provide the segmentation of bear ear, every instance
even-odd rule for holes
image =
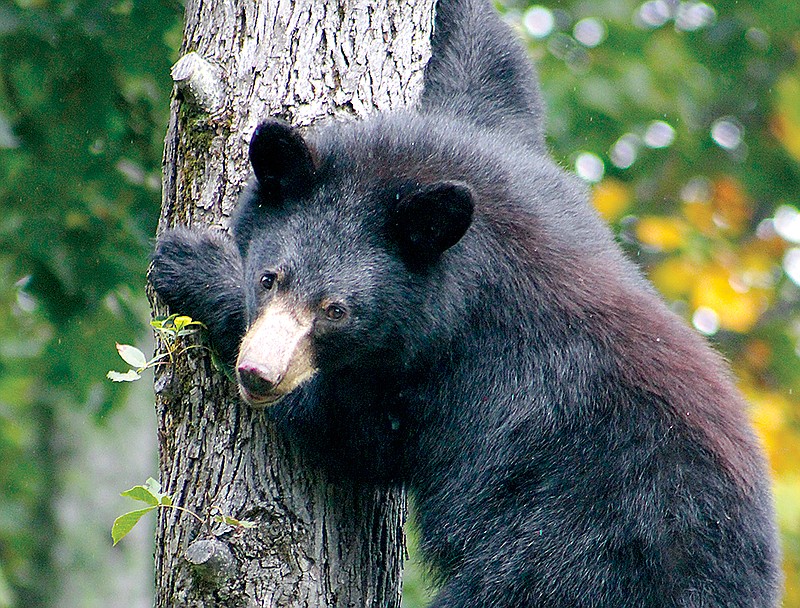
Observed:
[[[403,252],[413,261],[417,263],[428,264],[434,262],[443,252],[457,243],[463,236],[471,224],[474,207],[474,195],[469,187],[461,183],[445,181],[422,186],[400,198],[394,211],[392,221],[393,231]]]
[[[260,123],[251,139],[249,149],[249,158],[256,178],[260,186],[272,194],[281,196],[293,192],[301,191],[310,185],[315,169],[311,152],[307,144],[297,130],[284,121],[273,119]]]

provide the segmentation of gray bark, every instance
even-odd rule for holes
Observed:
[[[203,349],[193,349],[180,356],[174,365],[163,366],[156,379],[161,484],[178,504],[205,516],[216,511],[258,523],[256,528],[244,530],[220,524],[203,525],[179,510],[161,510],[156,537],[156,606],[359,606],[399,606],[405,500],[403,493],[328,484],[314,472],[300,467],[294,447],[274,433],[264,416],[241,403],[232,384],[216,369]],[[423,68],[428,59],[434,0],[402,0],[380,3],[373,0],[191,0],[187,3],[183,53],[196,52],[172,69],[177,88],[165,145],[163,203],[160,230],[176,225],[210,225],[223,229],[249,172],[245,153],[250,135],[260,119],[278,115],[303,126],[330,115],[361,116],[414,103],[421,89]],[[154,313],[165,314],[164,308],[155,302]]]

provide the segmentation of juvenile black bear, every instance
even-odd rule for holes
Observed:
[[[254,133],[249,151],[255,178],[242,197],[232,223],[233,236],[181,229],[165,233],[156,247],[150,279],[170,308],[206,322],[213,345],[236,370],[242,397],[303,441],[335,475],[356,476],[374,483],[407,483],[419,511],[424,556],[444,581],[433,606],[453,608],[557,607],[562,608],[748,608],[777,606],[780,584],[779,555],[766,466],[739,396],[721,359],[665,306],[621,251],[591,208],[583,187],[546,157],[536,80],[523,49],[485,0],[440,0],[420,107],[349,124],[331,124],[303,134],[279,121],[265,121]]]

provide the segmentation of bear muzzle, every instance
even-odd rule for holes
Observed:
[[[236,372],[241,397],[252,407],[263,408],[274,404],[316,374],[311,342],[312,317],[309,312],[294,310],[277,300],[266,308],[249,329],[241,343]]]
[[[278,401],[282,395],[276,393],[276,389],[282,380],[283,376],[279,374],[270,373],[274,370],[267,370],[261,369],[252,364],[245,363],[237,368],[237,377],[241,393],[245,400],[252,405],[258,404],[264,406],[269,405]]]

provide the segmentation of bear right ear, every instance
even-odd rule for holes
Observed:
[[[260,186],[271,193],[280,196],[288,193],[300,191],[308,187],[313,178],[315,169],[311,152],[307,144],[297,130],[284,121],[272,119],[258,125],[251,139],[249,149],[249,158],[256,178]]]
[[[446,250],[460,241],[472,223],[474,207],[474,193],[466,184],[450,181],[444,181],[421,186],[401,197],[392,213],[392,231],[407,259],[415,264],[424,266],[433,263]]]

